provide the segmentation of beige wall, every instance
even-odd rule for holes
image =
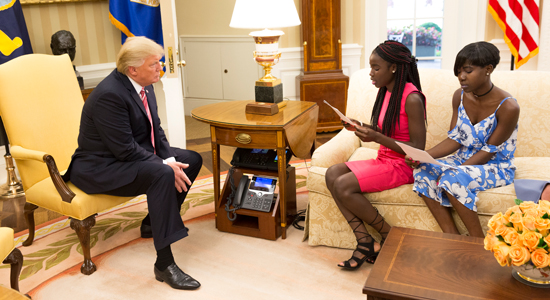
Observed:
[[[341,39],[343,44],[358,44],[363,46],[361,60],[361,66],[364,66],[365,40],[365,18],[362,17],[365,11],[365,0],[341,0]]]
[[[107,1],[98,1],[94,2],[71,3],[49,4],[39,4],[23,5],[23,11],[34,53],[39,53],[52,54],[50,46],[51,39],[51,35],[61,29],[70,31],[75,37],[77,45],[75,59],[73,63],[78,66],[112,62],[116,61],[116,55],[120,47],[120,32],[110,22],[108,18],[109,14]]]
[[[254,29],[242,29],[230,28],[229,25],[236,0],[178,0],[176,3],[176,13],[178,20],[178,35],[185,35],[212,36],[233,35],[248,35]],[[297,47],[301,45],[301,26],[282,28],[285,33],[281,38],[280,43],[280,48]],[[301,15],[300,0],[294,0],[299,15]]]
[[[108,18],[108,1],[103,0],[92,2],[28,5],[22,5],[34,52],[51,54],[50,43],[51,35],[58,30],[63,29],[71,31],[77,40],[77,52],[74,64],[78,66],[114,62],[116,58],[116,54],[120,48],[120,33],[110,22]],[[229,28],[229,24],[234,6],[236,0],[176,0],[176,13],[178,21],[178,30],[180,35],[209,35],[213,36],[234,35],[246,35],[253,30]],[[354,44],[365,45],[365,21],[363,17],[366,7],[366,0],[341,0],[341,34],[343,44]],[[281,39],[281,48],[296,47],[301,47],[301,26],[282,29],[286,33]],[[503,34],[491,15],[487,11],[485,40],[499,39],[503,38]],[[301,16],[301,0],[294,0],[300,16]],[[540,0],[541,8],[544,0]]]
[[[341,0],[341,35],[343,44],[357,44],[364,45],[364,36],[365,20],[361,17],[364,13],[365,9],[365,0]]]
[[[109,21],[108,1],[103,0],[92,2],[51,4],[39,4],[23,5],[23,10],[34,52],[39,53],[51,54],[50,43],[51,35],[57,31],[63,29],[72,32],[77,42],[77,53],[73,64],[78,66],[114,62],[120,46],[120,32]],[[179,35],[210,35],[214,36],[229,35],[246,35],[253,30],[229,28],[229,24],[234,6],[236,0],[176,0],[176,13],[178,20],[178,27]],[[281,39],[281,48],[301,46],[301,26],[289,28],[284,28],[285,35]],[[294,0],[300,16],[300,0]]]
[[[176,3],[176,14],[178,18],[178,31],[179,35],[211,35],[215,36],[224,35],[247,35],[254,30],[246,29],[240,29],[230,28],[229,25],[236,0],[178,0]],[[362,45],[364,40],[364,21],[361,17],[365,8],[365,0],[341,0],[341,22],[342,28],[341,32],[342,42],[345,44],[357,43]],[[301,26],[281,29],[286,33],[281,39],[280,48],[297,47],[301,47],[302,43],[301,32]],[[301,0],[294,0],[296,7],[301,18]]]

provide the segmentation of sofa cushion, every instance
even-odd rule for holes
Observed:
[[[513,206],[516,198],[514,186],[512,184],[507,186],[491,189],[479,193],[478,210],[478,214],[487,215],[492,215],[498,212],[506,211],[509,207]],[[363,194],[374,204],[398,205],[415,206],[425,206],[424,202],[412,189],[413,184],[408,184],[392,189],[380,192]],[[547,180],[548,176],[547,171],[550,167],[550,157],[530,158],[532,157],[520,157],[515,159],[515,164],[518,170],[516,172],[516,178],[521,179],[536,179]],[[312,191],[331,196],[325,184],[325,174],[327,169],[314,166],[310,168],[307,185],[309,191]],[[350,160],[370,159],[376,156],[376,151],[368,148],[360,148],[355,151]]]

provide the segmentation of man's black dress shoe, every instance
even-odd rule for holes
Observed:
[[[151,225],[144,224],[142,223],[140,227],[141,237],[144,238],[151,238],[153,237],[152,233],[152,229]]]
[[[175,263],[172,263],[167,269],[163,271],[159,271],[155,265],[154,269],[155,279],[161,282],[165,282],[173,288],[175,289],[192,290],[196,289],[200,287],[200,283],[187,274],[182,271]]]

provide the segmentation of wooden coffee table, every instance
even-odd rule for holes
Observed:
[[[367,294],[367,300],[388,299],[443,299],[447,300],[458,299],[531,299],[550,299],[550,289],[532,287],[521,283],[512,277],[512,268],[500,266],[490,251],[484,250],[483,239],[465,236],[397,227],[393,227],[373,268],[370,273],[363,289],[363,294]]]

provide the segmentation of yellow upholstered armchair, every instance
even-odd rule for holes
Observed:
[[[11,288],[19,291],[19,278],[23,263],[23,255],[19,249],[15,248],[14,237],[14,232],[12,228],[2,227],[0,229],[0,260],[5,264],[11,264],[10,282]]]
[[[69,55],[56,56],[39,54],[31,54],[22,56],[0,65],[0,111],[11,146],[11,153],[18,167],[26,197],[24,212],[29,228],[29,237],[22,245],[27,246],[32,244],[35,232],[34,211],[38,206],[68,216],[71,220],[70,225],[76,232],[80,241],[85,261],[81,267],[81,273],[88,275],[93,273],[96,269],[90,255],[90,230],[95,224],[95,215],[131,199],[130,197],[117,197],[105,195],[88,195],[69,182],[65,183],[61,177],[68,167],[77,145],[81,113],[84,102]]]

